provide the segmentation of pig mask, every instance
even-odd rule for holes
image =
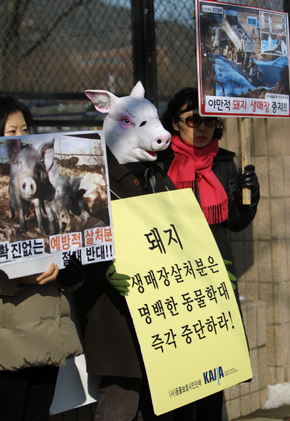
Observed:
[[[151,102],[144,98],[145,91],[141,82],[137,82],[130,95],[125,97],[118,97],[108,91],[100,90],[88,90],[84,92],[93,103],[97,111],[104,113],[108,113],[104,120],[103,128],[106,142],[108,147],[120,164],[124,164],[132,162],[149,161],[154,161],[158,158],[156,152],[166,149],[169,146],[171,137],[170,133],[164,129],[158,117],[157,109]]]

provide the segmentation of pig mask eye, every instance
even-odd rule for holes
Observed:
[[[139,128],[140,127],[144,126],[147,122],[148,121],[144,121],[140,124]]]
[[[134,122],[127,116],[122,116],[119,121],[120,121],[121,128],[126,129],[131,127],[134,126]]]
[[[132,123],[130,119],[126,117],[123,117],[121,120],[121,122],[125,125],[130,125]]]

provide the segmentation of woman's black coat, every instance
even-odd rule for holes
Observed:
[[[228,198],[228,218],[225,222],[218,224],[210,225],[211,230],[218,246],[223,259],[231,261],[232,265],[226,267],[232,274],[236,276],[236,270],[234,262],[234,258],[229,237],[229,231],[239,232],[247,228],[255,217],[259,200],[259,188],[251,198],[251,205],[242,205],[242,193],[238,183],[239,175],[234,161],[235,153],[219,147],[219,150],[213,162],[212,169],[226,191]],[[167,172],[174,157],[173,151],[169,148],[164,155],[160,155],[160,160],[165,171]],[[236,286],[235,294],[239,305],[239,296],[237,282],[234,282]],[[199,202],[199,192],[196,184],[195,196]]]
[[[234,258],[230,242],[228,231],[239,232],[247,228],[254,218],[255,217],[259,200],[259,190],[251,197],[252,205],[242,205],[242,192],[238,185],[238,173],[233,159],[235,155],[233,152],[220,148],[218,153],[215,158],[212,167],[213,171],[223,186],[228,196],[228,219],[223,223],[214,225],[210,225],[210,227],[223,258],[223,259],[232,261],[232,265],[227,267],[229,271],[236,276],[236,269],[234,263]],[[238,292],[237,283],[235,282],[236,286],[235,293],[238,300]]]

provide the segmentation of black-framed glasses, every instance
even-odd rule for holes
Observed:
[[[197,114],[192,114],[194,115],[191,115],[186,118],[179,117],[179,120],[186,124],[188,127],[192,128],[196,128],[201,125],[202,122],[204,122],[207,127],[213,127],[215,126],[217,122],[217,118],[215,117],[202,117]]]

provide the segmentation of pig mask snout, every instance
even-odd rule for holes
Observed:
[[[158,151],[166,149],[169,145],[171,140],[171,137],[169,133],[167,132],[160,134],[155,138],[153,140],[152,145],[152,149]]]

